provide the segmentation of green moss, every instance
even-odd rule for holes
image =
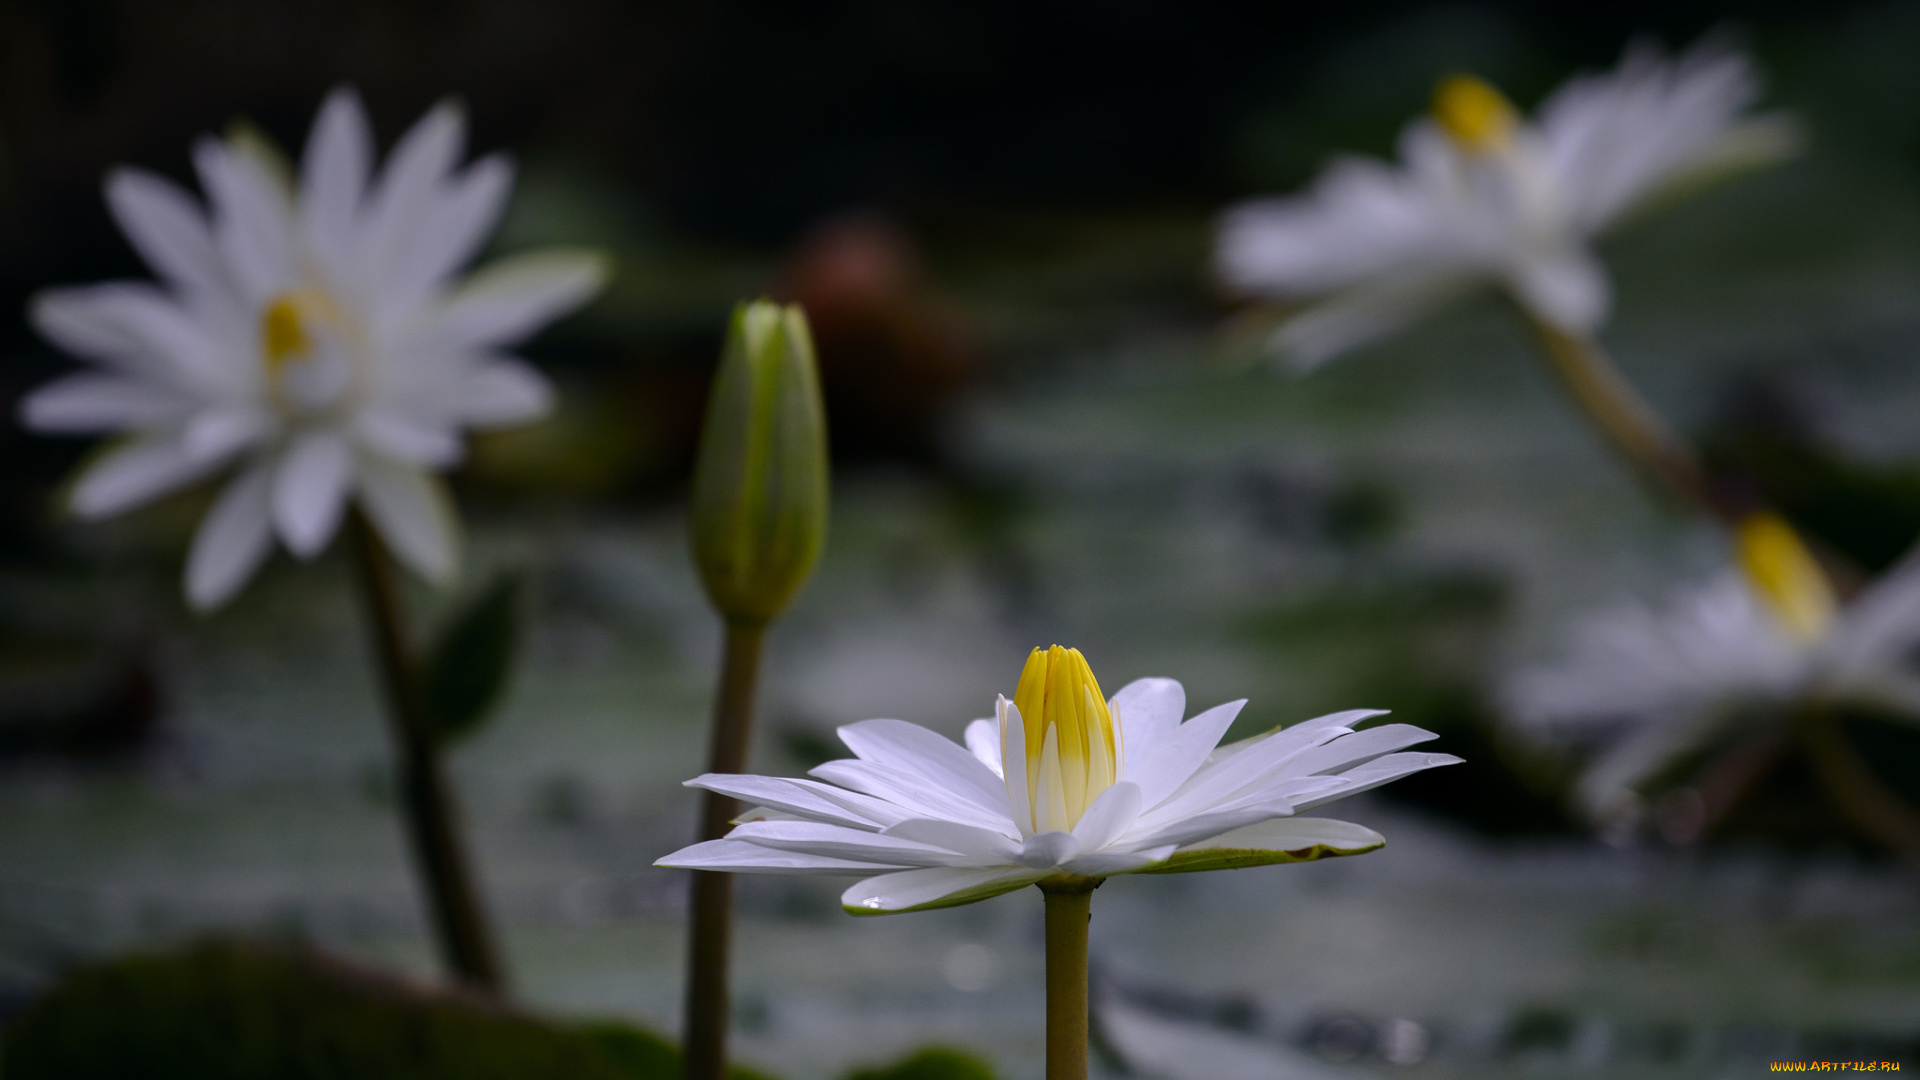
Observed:
[[[846,1080],[996,1080],[992,1069],[977,1057],[960,1051],[943,1048],[927,1048],[919,1051],[904,1060],[893,1065],[856,1070],[847,1074]]]
[[[10,1080],[176,1080],[526,1080],[678,1080],[678,1051],[657,1035],[616,1023],[561,1026],[452,994],[433,993],[307,953],[229,942],[207,942],[181,953],[125,958],[77,972],[9,1023],[0,1039],[0,1072]],[[735,1069],[734,1080],[768,1080],[759,1074]]]

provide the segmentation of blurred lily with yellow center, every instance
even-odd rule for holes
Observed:
[[[1185,690],[1171,678],[1138,678],[1107,700],[1081,652],[1057,646],[1032,650],[1011,700],[997,696],[993,715],[967,725],[963,746],[916,724],[877,718],[843,726],[837,733],[856,757],[821,764],[805,779],[708,773],[687,784],[740,799],[753,806],[724,837],[686,847],[658,861],[660,866],[752,873],[848,875],[861,878],[841,896],[850,915],[880,915],[961,905],[1036,884],[1047,897],[1048,1003],[1049,1080],[1078,1080],[1085,1076],[1085,951],[1089,892],[1110,875],[1231,869],[1359,854],[1382,847],[1385,839],[1366,826],[1298,814],[1422,770],[1460,761],[1449,755],[1405,750],[1435,735],[1407,724],[1364,725],[1384,713],[1361,708],[1322,716],[1224,746],[1218,745],[1246,701],[1228,702],[1185,720]]]
[[[1654,785],[1675,781],[1673,768],[1684,760],[1772,732],[1784,734],[1840,704],[1920,723],[1920,677],[1909,661],[1920,642],[1920,548],[1841,605],[1825,570],[1791,526],[1774,513],[1749,514],[1734,530],[1732,567],[1708,583],[1684,591],[1660,609],[1633,604],[1585,619],[1563,658],[1516,672],[1503,689],[1508,714],[1522,733],[1590,751],[1577,792],[1583,809],[1597,820],[1613,819],[1659,794]]]
[[[229,469],[233,473],[194,537],[185,574],[186,597],[199,610],[221,606],[244,585],[279,540],[298,558],[313,559],[329,544],[350,505],[357,505],[398,559],[432,581],[446,583],[458,569],[460,523],[439,473],[460,462],[464,430],[505,427],[537,419],[553,398],[547,380],[507,351],[546,323],[591,298],[605,278],[604,259],[580,250],[545,252],[502,260],[461,281],[457,275],[495,226],[512,186],[512,167],[497,153],[461,168],[466,122],[458,106],[440,104],[402,137],[378,173],[371,128],[357,95],[343,88],[326,98],[297,173],[257,136],[203,137],[192,154],[207,204],[145,169],[117,168],[105,182],[109,209],[160,282],[121,282],[48,290],[32,300],[31,321],[47,339],[101,367],[42,387],[23,401],[23,420],[43,432],[124,434],[126,439],[91,463],[72,488],[71,507],[83,519],[110,517]]]
[[[1243,293],[1312,303],[1280,325],[1273,342],[1288,362],[1306,369],[1381,337],[1482,284],[1501,286],[1535,321],[1563,335],[1590,336],[1606,321],[1612,289],[1589,244],[1610,226],[1661,197],[1731,172],[1781,159],[1798,146],[1797,128],[1783,116],[1746,116],[1759,84],[1745,58],[1710,43],[1670,61],[1644,45],[1632,47],[1614,72],[1574,79],[1548,98],[1528,120],[1491,83],[1460,73],[1439,83],[1429,116],[1411,123],[1400,137],[1398,166],[1357,158],[1337,159],[1305,195],[1250,202],[1230,209],[1220,221],[1216,249],[1218,272],[1228,286]]]

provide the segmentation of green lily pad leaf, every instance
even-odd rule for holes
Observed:
[[[1384,846],[1384,837],[1369,828],[1346,822],[1319,818],[1282,818],[1243,827],[1181,849],[1166,861],[1135,872],[1146,874],[1184,873],[1311,861],[1337,856],[1358,855]]]
[[[421,667],[419,687],[423,712],[436,739],[444,744],[466,736],[477,730],[505,689],[521,635],[521,576],[516,573],[503,574],[444,628]]]

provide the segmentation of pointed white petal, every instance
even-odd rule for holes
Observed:
[[[429,319],[423,340],[450,351],[511,346],[526,338],[548,322],[584,303],[602,288],[608,273],[606,259],[594,252],[553,250],[509,257],[484,266],[453,291]]]
[[[215,295],[232,293],[234,287],[215,247],[207,217],[193,199],[172,182],[144,169],[119,167],[110,171],[105,185],[107,202],[118,224],[145,261],[166,280],[184,292]]]
[[[464,444],[457,430],[448,421],[397,408],[368,407],[354,418],[353,433],[357,442],[375,454],[403,465],[442,470],[458,464],[464,456]]]
[[[732,830],[727,838],[776,849],[893,866],[978,866],[1004,864],[1004,859],[984,853],[958,853],[936,846],[889,835],[811,821],[761,821],[743,824]]]
[[[37,330],[62,347],[88,358],[103,361],[146,379],[162,381],[186,391],[222,398],[237,393],[230,351],[181,305],[147,284],[115,282],[100,285],[46,290],[36,295],[30,303],[30,316]]]
[[[1023,719],[1015,705],[1002,695],[996,698],[996,715],[999,726],[1005,790],[1012,820],[1023,837],[1031,837],[1037,830],[1031,804],[1027,771],[1026,738]]]
[[[1180,726],[1186,703],[1183,685],[1174,679],[1149,677],[1135,680],[1114,694],[1109,704],[1111,711],[1118,717],[1124,748],[1123,756],[1128,758],[1171,737]]]
[[[1383,847],[1386,840],[1371,828],[1332,819],[1288,817],[1249,825],[1183,846],[1174,853],[1165,866],[1145,871],[1151,873],[1183,873],[1315,860],[1331,856],[1349,856]]]
[[[71,508],[82,519],[94,520],[118,514],[197,481],[214,470],[220,463],[195,460],[188,455],[176,437],[144,438],[109,452],[85,471],[72,491]]]
[[[197,460],[221,461],[271,435],[277,425],[275,417],[264,409],[242,405],[217,405],[201,409],[185,425],[181,439],[187,453]]]
[[[522,424],[542,417],[551,410],[554,399],[553,387],[543,375],[518,360],[496,359],[477,366],[453,380],[444,389],[440,406],[449,418],[465,426],[482,429]]]
[[[391,550],[402,562],[434,584],[450,583],[458,571],[460,524],[453,500],[438,476],[422,469],[400,464],[373,454],[358,454],[358,501]]]
[[[21,403],[21,420],[27,427],[50,432],[96,433],[177,423],[193,405],[192,400],[172,390],[152,383],[115,376],[88,373],[69,376],[31,392]]]
[[[1004,807],[989,807],[968,793],[932,785],[924,774],[893,769],[872,762],[856,759],[842,759],[825,763],[811,770],[809,775],[889,801],[909,811],[910,816],[940,818],[997,830],[1009,824]]]
[[[1219,805],[1173,820],[1140,818],[1130,832],[1121,838],[1116,847],[1135,850],[1168,844],[1181,845],[1244,826],[1293,814],[1297,807],[1287,799],[1264,793]]]
[[[705,774],[685,782],[685,786],[699,788],[790,813],[806,819],[876,831],[907,819],[908,813],[885,801],[811,780],[730,774]]]
[[[330,91],[314,122],[302,161],[301,196],[302,230],[306,243],[336,282],[352,274],[352,256],[360,223],[359,216],[373,156],[373,140],[370,125],[357,92],[347,85]]]
[[[1415,744],[1437,738],[1434,733],[1411,725],[1390,724],[1344,735],[1292,757],[1277,770],[1279,776],[1302,776],[1345,771],[1351,767]]]
[[[1044,734],[1041,753],[1036,766],[1037,778],[1034,784],[1033,804],[1034,828],[1039,833],[1070,830],[1071,823],[1066,802],[1065,785],[1058,749],[1059,727],[1048,726]]]
[[[233,282],[249,305],[261,305],[297,284],[291,215],[286,193],[254,157],[207,137],[195,144],[194,160],[214,208],[213,235]]]
[[[965,856],[988,859],[998,863],[1011,863],[1021,850],[1021,844],[1003,833],[947,821],[932,819],[909,819],[887,827],[883,834],[938,847]]]
[[[1382,713],[1378,710],[1349,710],[1218,749],[1172,796],[1143,814],[1142,828],[1154,828],[1259,795],[1276,776],[1288,775],[1291,763],[1321,744],[1353,736],[1347,725]],[[1354,761],[1365,755],[1356,751]]]
[[[957,744],[925,728],[896,719],[875,719],[842,726],[836,730],[841,740],[860,758],[898,771],[924,777],[927,781],[959,796],[989,814],[1005,814],[1004,784],[975,757]]]
[[[1486,274],[1464,266],[1445,270],[1409,273],[1356,286],[1323,299],[1284,323],[1274,335],[1274,344],[1288,365],[1300,371],[1310,370],[1331,359],[1389,335],[1442,306],[1470,292],[1488,278]]]
[[[1108,851],[1083,854],[1062,864],[1060,869],[1071,874],[1094,877],[1136,872],[1164,861],[1176,852],[1175,845],[1168,844],[1139,851]]]
[[[1517,300],[1537,317],[1551,325],[1569,333],[1590,334],[1604,323],[1611,304],[1611,291],[1604,267],[1588,252],[1579,248],[1569,247],[1540,253],[1519,263],[1509,274],[1509,282]]]
[[[1296,811],[1303,811],[1377,787],[1410,774],[1431,768],[1461,763],[1462,759],[1449,754],[1408,752],[1391,754],[1373,760],[1339,775],[1350,785],[1332,793],[1308,799],[1296,804]]]
[[[1207,760],[1246,703],[1244,699],[1209,709],[1180,725],[1170,736],[1145,748],[1137,748],[1129,742],[1125,778],[1139,786],[1144,806],[1151,810],[1179,790]]]
[[[197,530],[187,561],[185,587],[190,606],[204,613],[224,605],[251,577],[272,549],[271,493],[273,469],[271,460],[261,460],[249,466],[228,484]]]
[[[426,299],[448,276],[471,257],[498,220],[512,185],[512,168],[504,155],[496,154],[478,161],[454,180],[438,186],[411,227],[411,233],[405,246],[388,251],[392,264],[383,271],[383,301],[411,307]]]
[[[311,559],[323,549],[337,530],[353,480],[353,454],[344,440],[331,432],[319,431],[297,436],[282,456],[274,479],[272,497],[274,524],[287,548],[300,559]]]
[[[1130,828],[1140,815],[1142,799],[1139,787],[1132,782],[1119,781],[1099,794],[1087,808],[1072,831],[1081,849],[1093,853],[1106,847]]]
[[[694,844],[656,861],[655,866],[698,870],[807,875],[871,874],[876,869],[875,864],[773,849],[734,840],[721,839]]]
[[[980,718],[970,722],[965,731],[965,739],[969,751],[998,777],[1004,777],[1001,754],[998,722],[990,718]]]
[[[1079,855],[1083,848],[1071,832],[1055,830],[1037,833],[1026,839],[1014,861],[1031,869],[1050,871]]]
[[[1039,880],[1045,874],[1028,870],[996,868],[972,869],[935,868],[902,871],[870,878],[850,887],[842,896],[843,909],[853,915],[881,915],[967,904],[1015,890]]]

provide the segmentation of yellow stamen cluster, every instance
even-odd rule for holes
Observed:
[[[263,361],[270,377],[276,379],[289,361],[306,357],[312,350],[313,343],[303,321],[300,300],[296,294],[290,292],[279,295],[268,304],[262,316],[261,333]]]
[[[1456,74],[1443,79],[1436,89],[1432,104],[1433,117],[1443,131],[1465,150],[1478,153],[1508,145],[1519,123],[1519,113],[1500,91],[1487,82],[1472,75]]]
[[[1029,800],[1036,830],[1072,829],[1092,801],[1116,781],[1121,749],[1119,734],[1101,689],[1080,651],[1055,645],[1046,650],[1035,648],[1030,654],[1013,697],[1025,726],[1025,747],[1003,747],[1003,752],[1024,752]]]
[[[1739,563],[1750,584],[1785,628],[1800,641],[1815,641],[1824,635],[1833,623],[1838,605],[1824,570],[1784,519],[1770,512],[1758,512],[1745,517],[1736,529],[1736,546]]]

